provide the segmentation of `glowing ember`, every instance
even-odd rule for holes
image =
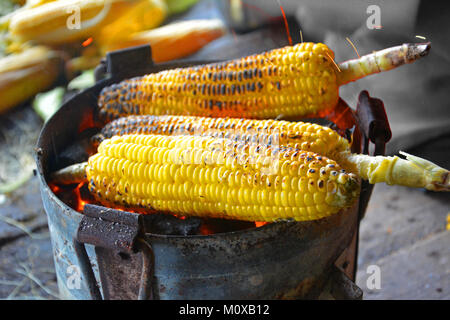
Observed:
[[[101,206],[89,192],[87,187],[87,183],[84,182],[77,185],[63,186],[50,185],[51,190],[55,193],[56,196],[73,209],[81,213],[82,213],[86,204],[95,204]],[[258,227],[269,224],[265,222],[254,222],[235,220],[205,218],[201,218],[202,222],[198,229],[196,234],[201,235],[209,235],[218,233],[231,232],[246,229]],[[189,226],[188,217],[184,216],[178,216],[172,215],[181,221],[185,221]],[[120,208],[114,207],[115,210],[133,212],[137,212],[129,209],[124,210]],[[171,220],[168,220],[169,225]]]
[[[88,46],[93,42],[93,38],[91,37],[89,37],[89,38],[85,40],[82,44],[83,47],[87,47]]]
[[[269,223],[267,222],[255,222],[255,227],[258,227],[256,228],[261,227],[265,225]]]
[[[356,47],[348,37],[346,37],[346,39],[351,45],[356,53],[358,57],[359,59],[360,57],[360,56],[356,48]]]
[[[326,52],[327,55],[336,67],[337,68],[340,73],[341,71],[338,65],[331,56],[327,53]]]
[[[289,29],[288,22],[286,16],[286,15],[282,6],[279,0],[277,0],[280,7],[282,13],[285,26],[289,43],[289,45],[291,45],[293,44]]]

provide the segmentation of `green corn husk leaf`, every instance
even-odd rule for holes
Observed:
[[[64,95],[66,91],[64,87],[57,87],[49,91],[43,93],[39,93],[35,98],[33,102],[33,108],[38,115],[45,121],[46,121],[61,107]]]
[[[199,1],[197,0],[165,0],[166,3],[168,8],[168,11],[170,15],[182,13],[191,7]]]
[[[92,70],[88,70],[84,71],[78,76],[76,78],[72,79],[68,85],[68,89],[71,90],[83,90],[88,88],[94,85],[95,84],[95,80],[94,69],[90,69]]]

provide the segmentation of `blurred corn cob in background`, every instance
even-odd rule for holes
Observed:
[[[98,135],[93,138],[99,143],[103,138],[132,134],[190,135],[229,139],[237,143],[257,143],[284,148],[292,148],[300,150],[313,152],[337,161],[344,168],[350,172],[354,173],[373,184],[382,182],[418,188],[424,188],[434,191],[450,191],[450,178],[449,171],[421,158],[404,153],[406,160],[396,157],[372,156],[351,153],[349,142],[331,129],[317,124],[272,120],[262,120],[210,118],[178,116],[129,116],[131,117],[120,118],[106,125]]]
[[[146,30],[152,29],[159,26],[167,16],[167,6],[163,0],[139,0],[133,7],[120,15],[111,23],[103,27],[99,32],[95,39],[99,47],[104,48],[108,48],[114,44],[114,43],[124,41],[134,34]],[[104,54],[108,50],[102,50]]]
[[[110,51],[139,45],[150,44],[152,49],[152,57],[155,62],[164,62],[181,58],[192,54],[210,42],[226,33],[226,28],[222,21],[218,19],[212,19],[208,20],[189,20],[176,22],[154,29],[133,34],[123,41],[115,41],[102,48],[103,51]]]
[[[203,20],[185,21],[162,27],[161,29],[155,28],[163,23],[168,14],[168,8],[165,0],[28,0],[22,7],[3,17],[0,23],[7,31],[0,40],[7,53],[18,54],[31,48],[35,45],[44,45],[61,51],[65,58],[65,73],[68,80],[72,79],[81,71],[95,68],[108,51],[138,45],[149,44],[153,46],[153,56],[156,62],[161,62],[184,57],[195,52],[208,43],[225,33],[225,26],[218,20]],[[16,77],[14,82],[9,83],[8,90],[19,90],[26,85],[26,76],[22,81]],[[181,4],[187,8],[193,1],[170,1],[171,5],[176,7]],[[44,81],[40,88],[34,87],[29,92],[47,89],[49,85]],[[9,98],[0,105],[11,107],[16,100]],[[55,68],[50,67],[47,76],[53,72]],[[24,95],[23,100],[27,99],[30,95]],[[21,61],[25,62],[28,53]]]
[[[13,40],[19,42],[31,41],[39,44],[56,45],[84,39],[97,33],[106,25],[117,20],[123,14],[141,1],[148,1],[146,0],[66,0],[62,1],[54,1],[32,8],[23,10],[12,16],[9,26],[9,31]]]
[[[126,80],[103,89],[99,97],[99,113],[106,121],[131,114],[147,114],[160,115],[165,114],[222,117],[238,117],[262,119],[284,117],[298,117],[312,115],[321,115],[332,110],[337,104],[339,97],[339,86],[372,74],[392,69],[406,63],[411,63],[427,54],[430,48],[430,44],[407,44],[375,52],[337,65],[334,61],[334,52],[322,43],[302,43],[273,50],[264,53],[224,62],[192,67],[173,69]]]
[[[70,65],[69,69],[73,72],[93,68],[98,64],[106,52],[130,47],[149,44],[152,50],[152,58],[154,62],[160,63],[182,58],[194,53],[212,41],[220,37],[226,33],[226,28],[222,21],[215,19],[191,20],[176,22],[150,30],[132,34],[126,39],[111,42],[101,45],[99,49],[92,54],[85,54],[79,57],[74,58],[70,61]]]
[[[7,14],[1,16],[0,19],[0,31],[8,29],[10,21],[13,16],[14,15],[28,9],[34,8],[46,3],[52,2],[58,0],[28,0],[26,1],[11,1],[22,6],[17,9]]]
[[[30,48],[19,54],[10,55],[0,59],[0,113],[1,113],[31,98],[36,94],[49,88],[55,81],[61,73],[63,64],[61,57],[55,52],[41,46]]]

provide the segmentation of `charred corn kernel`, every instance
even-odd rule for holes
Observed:
[[[170,211],[175,214],[236,219],[255,221],[275,221],[279,219],[312,220],[335,214],[342,208],[352,205],[359,193],[359,180],[354,174],[348,173],[344,183],[334,181],[335,187],[329,192],[325,185],[325,181],[331,180],[331,169],[327,165],[332,164],[341,169],[335,161],[311,152],[301,151],[291,148],[269,148],[268,155],[275,161],[279,163],[278,168],[291,165],[295,160],[311,170],[324,170],[322,180],[307,178],[308,188],[299,189],[298,185],[287,182],[283,185],[282,180],[288,181],[301,179],[302,171],[298,170],[294,172],[276,170],[267,175],[261,174],[268,169],[258,162],[249,162],[245,164],[233,160],[241,156],[249,158],[248,148],[240,148],[239,143],[231,143],[227,140],[208,137],[186,136],[167,136],[149,135],[142,139],[142,135],[123,135],[104,140],[98,148],[98,153],[90,157],[85,170],[90,190],[97,200],[106,205],[136,210],[145,213],[157,210]],[[213,152],[218,152],[220,157],[226,160],[222,163],[205,164],[201,158],[186,159],[183,154],[195,154],[196,152],[210,158]],[[228,149],[217,150],[217,144],[227,145]],[[117,152],[124,147],[130,151],[124,154]],[[170,152],[174,157],[164,157],[165,152]],[[265,181],[268,177],[272,180],[268,185]],[[226,209],[216,210],[217,206]],[[121,159],[121,168],[117,168]],[[137,152],[131,152],[136,147]],[[295,208],[304,208],[304,211]],[[151,153],[147,150],[156,151]]]
[[[108,38],[112,40],[103,46],[103,52],[110,51],[135,46],[150,44],[152,51],[152,59],[156,62],[164,62],[172,60],[179,59],[194,53],[215,39],[225,34],[226,28],[222,21],[217,19],[212,19],[208,20],[190,20],[177,22],[150,30],[136,33],[129,35],[121,41],[115,38]]]
[[[19,54],[10,55],[0,59],[0,113],[1,113],[29,99],[38,93],[49,88],[56,80],[62,70],[62,60],[55,52],[51,51],[44,47],[33,47]]]
[[[13,39],[20,42],[32,41],[36,43],[45,44],[61,44],[86,38],[99,32],[101,28],[116,20],[128,10],[132,8],[142,0],[66,0],[62,1],[54,1],[35,7],[21,10],[12,16],[9,25],[9,31]]]
[[[263,149],[263,145],[286,146],[307,151],[311,151],[329,157],[334,153],[349,150],[350,146],[348,141],[330,128],[311,123],[293,122],[278,120],[256,120],[237,118],[216,118],[185,116],[150,116],[131,116],[117,119],[105,125],[100,134],[94,137],[94,141],[99,144],[103,139],[118,135],[136,134],[184,135],[211,136],[217,138],[224,138],[239,142],[251,142],[246,146],[253,149],[250,154]],[[288,168],[293,169],[291,164]]]
[[[166,114],[223,117],[237,117],[261,119],[265,118],[305,116],[334,108],[337,104],[339,96],[338,90],[339,86],[367,75],[390,69],[401,64],[409,63],[426,54],[429,49],[429,45],[408,44],[374,53],[342,64],[342,70],[334,63],[334,53],[325,44],[302,43],[230,61],[199,66],[166,70],[156,73],[123,81],[103,89],[99,98],[99,113],[106,120],[133,114],[145,114],[162,115]]]

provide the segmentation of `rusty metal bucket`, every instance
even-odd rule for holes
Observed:
[[[45,125],[40,135],[37,145],[36,159],[43,203],[48,218],[59,290],[62,299],[243,299],[316,298],[327,282],[337,260],[341,256],[341,269],[350,268],[350,278],[354,275],[357,247],[357,235],[359,223],[370,196],[371,186],[363,184],[360,200],[354,206],[328,218],[309,222],[287,222],[273,223],[257,228],[207,235],[181,236],[162,235],[147,232],[140,215],[112,210],[106,214],[88,205],[84,215],[70,208],[53,193],[46,180],[50,172],[67,165],[61,154],[64,149],[79,138],[80,131],[96,125],[95,111],[98,95],[103,87],[127,78],[166,69],[195,64],[194,62],[158,65],[152,65],[149,46],[109,53],[105,65],[97,69],[97,75],[105,71],[108,77],[69,100],[61,108]],[[369,141],[375,142],[377,154],[382,154],[390,133],[381,100],[370,98],[367,92],[362,92],[356,112],[350,112],[356,127],[354,135],[358,143],[354,143],[355,151],[368,152]],[[81,287],[74,285],[73,281],[79,269],[81,277]],[[350,254],[342,259],[348,250]]]

